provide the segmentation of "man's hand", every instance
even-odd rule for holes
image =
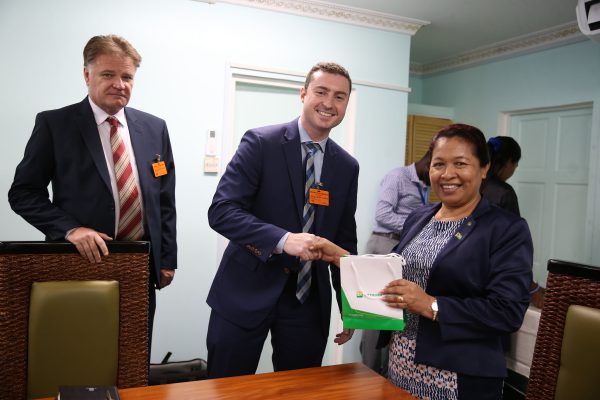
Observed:
[[[352,338],[354,331],[354,329],[344,329],[343,331],[337,334],[336,333],[336,337],[333,341],[339,345],[342,345],[347,342]]]
[[[81,255],[91,263],[97,263],[101,262],[101,255],[106,257],[109,253],[105,241],[110,241],[113,239],[105,234],[86,227],[79,227],[72,230],[65,238],[68,241],[74,244]]]
[[[169,269],[160,269],[160,278],[159,289],[161,289],[171,284],[175,274],[175,270]]]
[[[287,254],[300,257],[304,261],[309,260],[320,259],[321,253],[318,249],[314,247],[316,243],[316,236],[309,233],[290,233],[287,238],[284,244],[283,251]]]

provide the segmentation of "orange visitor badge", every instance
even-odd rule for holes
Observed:
[[[316,205],[329,206],[329,192],[326,190],[319,189],[315,188],[310,188],[309,193],[309,203],[312,204]]]
[[[159,162],[152,163],[153,172],[155,177],[159,177],[167,174],[167,171],[166,166],[164,161],[157,161]]]

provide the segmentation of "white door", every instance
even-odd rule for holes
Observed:
[[[591,108],[578,109],[517,115],[511,118],[510,133],[520,144],[522,149],[522,157],[515,174],[509,181],[517,193],[522,216],[527,220],[532,233],[534,248],[534,278],[545,285],[547,274],[546,268],[548,259],[553,258],[589,264],[591,263],[591,237],[589,229],[586,230],[589,209],[588,198],[590,173],[589,166],[591,147]]]

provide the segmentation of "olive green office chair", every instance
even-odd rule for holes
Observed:
[[[59,385],[70,385],[108,386],[117,384],[119,320],[119,287],[117,281],[53,281],[51,282],[34,282],[31,290],[29,316],[28,353],[28,399],[55,396]]]
[[[600,358],[600,342],[598,338],[600,334],[600,268],[565,261],[549,260],[548,265],[549,274],[544,304],[541,315],[527,391],[527,400],[593,400],[600,399],[600,370],[597,365]]]
[[[0,242],[0,369],[0,400],[25,400],[29,389],[31,396],[56,396],[58,386],[66,382],[48,382],[53,376],[62,381],[67,371],[60,371],[54,363],[62,360],[72,370],[68,375],[77,383],[90,378],[85,374],[102,372],[102,380],[122,388],[148,385],[148,318],[149,244],[145,242],[107,242],[110,254],[97,264],[91,264],[82,258],[72,244],[41,242]],[[63,335],[83,336],[83,332],[74,330],[85,328],[89,332],[102,333],[103,339],[91,339],[94,344],[89,346],[75,343],[75,339],[68,339],[66,344]],[[81,300],[79,290],[87,285],[100,285],[93,289],[95,300]],[[73,327],[66,329],[67,317],[60,311],[68,309],[79,314]],[[81,362],[77,356],[86,361],[86,365],[80,368],[71,368]],[[59,305],[50,306],[50,298],[57,298]],[[105,366],[115,367],[115,339],[116,343],[116,371]],[[62,339],[62,345],[56,344],[53,339]],[[97,284],[92,284],[85,281],[105,281]],[[49,385],[58,385],[53,390]]]

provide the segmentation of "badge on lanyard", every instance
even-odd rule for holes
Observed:
[[[318,183],[314,185],[309,189],[309,203],[315,205],[329,206],[329,191],[325,190],[322,183]]]
[[[161,161],[161,157],[158,153],[156,156],[155,162],[151,164],[153,169],[154,175],[155,177],[159,177],[165,175],[167,175],[167,171],[166,166],[164,161]]]

